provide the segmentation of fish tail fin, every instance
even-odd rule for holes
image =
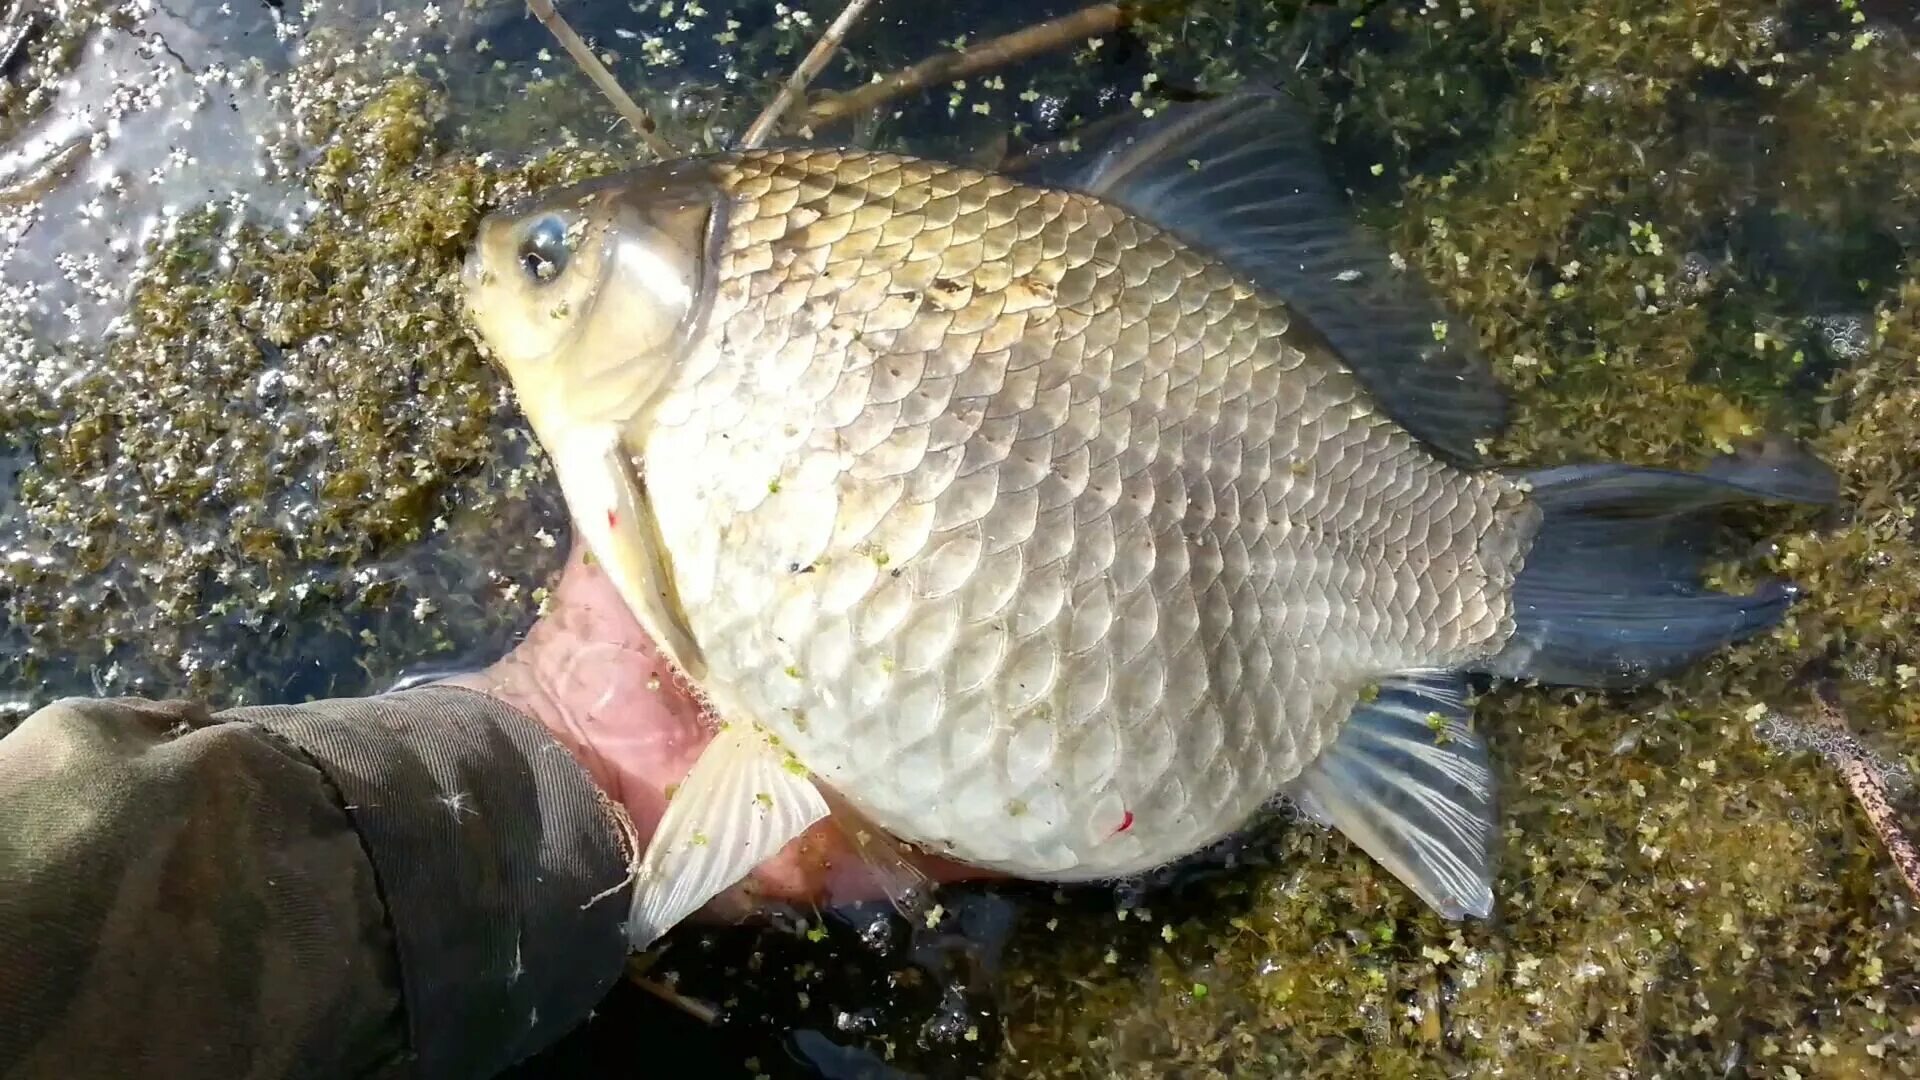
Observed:
[[[1776,624],[1798,593],[1791,584],[1770,580],[1745,596],[1703,589],[1699,581],[1716,513],[1727,505],[1755,501],[1831,503],[1838,489],[1832,473],[1809,455],[1775,446],[1757,453],[1723,457],[1700,474],[1611,464],[1552,468],[1524,474],[1542,520],[1514,586],[1514,633],[1502,650],[1474,668],[1480,672],[1556,684],[1609,688],[1641,685],[1683,667],[1722,646],[1750,637]]]

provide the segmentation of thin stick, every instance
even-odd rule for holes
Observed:
[[[773,131],[780,118],[802,94],[835,52],[843,43],[848,32],[869,5],[872,0],[850,0],[846,6],[783,85],[777,95],[759,115],[739,141],[739,149],[758,148]]]
[[[873,83],[849,92],[827,97],[811,106],[803,116],[804,127],[817,128],[936,84],[960,79],[981,71],[999,67],[1094,36],[1115,31],[1125,24],[1126,16],[1118,3],[1098,3],[1061,18],[1000,36],[967,49],[931,57]]]
[[[557,12],[551,0],[527,0],[530,11],[558,40],[590,79],[610,101],[655,156],[663,159],[677,156],[675,149],[655,133],[652,119],[622,88],[593,52]]]
[[[669,987],[654,980],[638,976],[630,977],[630,981],[639,988],[680,1010],[709,1026],[717,1022],[719,1015],[718,1011],[710,1006],[681,995]]]
[[[90,132],[82,132],[63,144],[33,149],[41,151],[35,156],[23,157],[21,151],[0,156],[0,206],[27,204],[44,196],[64,179],[87,157],[91,147]]]
[[[1900,827],[1884,777],[1857,753],[1843,751],[1834,755],[1834,760],[1854,797],[1887,850],[1897,870],[1914,896],[1920,899],[1920,851]],[[1845,732],[1847,723],[1836,699],[1829,693],[1819,693],[1821,720],[1833,727]]]
[[[633,957],[629,960],[627,974],[628,981],[648,993],[710,1026],[716,1023],[720,1013],[713,1007],[680,994],[668,984],[648,977],[647,973],[653,965],[655,957],[647,955]]]

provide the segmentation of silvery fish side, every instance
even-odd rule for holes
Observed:
[[[671,163],[552,195],[488,221],[468,272],[477,321],[558,464],[573,512],[646,625],[678,640],[722,716],[772,736],[721,738],[675,797],[635,893],[636,942],[649,940],[826,810],[802,773],[893,834],[954,858],[1028,877],[1068,880],[1119,876],[1178,858],[1226,834],[1281,791],[1340,829],[1449,917],[1490,911],[1494,786],[1483,742],[1469,729],[1468,670],[1606,686],[1645,680],[1772,623],[1789,598],[1779,585],[1739,598],[1698,588],[1699,541],[1716,506],[1750,498],[1828,498],[1820,480],[1770,461],[1698,475],[1604,465],[1513,475],[1470,467],[1505,406],[1485,369],[1422,291],[1341,216],[1303,123],[1278,96],[1248,93],[1133,126],[1040,184],[910,157],[845,150],[771,150]]]
[[[637,441],[686,616],[710,670],[821,779],[902,838],[972,863],[1026,876],[1089,879],[1144,871],[1221,837],[1300,773],[1329,744],[1360,693],[1386,673],[1458,667],[1496,652],[1511,629],[1511,585],[1533,522],[1512,480],[1450,468],[1378,410],[1358,382],[1283,303],[1162,229],[1086,194],[1034,188],[970,169],[888,155],[805,150],[746,154],[714,163],[730,212],[706,331],[686,353]]]

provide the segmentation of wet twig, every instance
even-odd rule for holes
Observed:
[[[936,84],[960,79],[1072,44],[1077,41],[1120,29],[1128,18],[1118,3],[1099,3],[1048,22],[1028,27],[959,51],[931,57],[873,83],[848,92],[829,96],[812,104],[803,115],[803,127],[818,128]]]
[[[647,973],[652,965],[652,957],[642,955],[629,960],[627,975],[628,981],[640,989],[709,1026],[716,1024],[720,1015],[718,1010],[709,1005],[681,995],[668,984],[648,977]]]
[[[82,132],[59,142],[19,150],[0,156],[0,206],[25,205],[43,197],[69,175],[89,155],[91,132]]]
[[[707,1025],[711,1026],[718,1021],[719,1013],[713,1007],[686,997],[662,983],[644,977],[632,976],[629,980],[639,988]]]
[[[1920,899],[1920,850],[1900,827],[1883,774],[1859,753],[1845,749],[1851,740],[1841,740],[1831,758],[1840,770],[1849,789],[1887,850],[1897,870],[1916,899]],[[1849,727],[1837,699],[1830,689],[1824,687],[1816,692],[1820,722],[1844,733]]]
[[[4,29],[0,29],[0,79],[11,78],[27,59],[27,51],[44,33],[48,24],[44,15],[36,10],[15,9],[7,12],[8,19]],[[17,20],[13,15],[21,15]]]
[[[773,131],[780,118],[805,91],[807,87],[843,42],[848,32],[870,4],[872,0],[849,0],[846,6],[783,85],[777,95],[753,122],[739,141],[739,149],[751,149],[759,147]]]
[[[677,151],[655,133],[653,120],[623,89],[594,53],[557,12],[551,0],[527,0],[529,10],[557,39],[589,78],[602,92],[655,156],[663,159],[677,156]]]
[[[855,90],[825,97],[811,104],[802,115],[801,126],[809,130],[852,116],[933,85],[1008,65],[1124,26],[1129,18],[1119,3],[1097,3],[1055,20],[1021,29],[965,49],[932,57]],[[527,0],[530,11],[554,36],[655,155],[661,158],[677,157],[677,151],[657,135],[652,119],[624,90],[557,11],[552,0]],[[742,150],[760,146],[839,47],[872,0],[851,0],[738,142]]]

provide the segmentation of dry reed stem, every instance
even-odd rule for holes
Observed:
[[[848,32],[869,5],[872,0],[850,0],[846,6],[783,85],[777,95],[753,122],[739,141],[739,149],[753,149],[759,147],[774,130],[780,118],[805,91],[807,87],[843,42]]]
[[[612,75],[556,10],[551,0],[527,0],[530,11],[559,41],[593,83],[601,90],[655,156],[662,159],[678,156],[678,152],[655,133],[653,119],[620,86]]]
[[[1916,899],[1920,899],[1920,851],[1901,828],[1884,777],[1857,753],[1843,749],[1832,755],[1849,789],[1887,850],[1895,867]],[[1817,697],[1821,722],[1845,732],[1848,726],[1838,702],[1830,692],[1820,692]]]
[[[811,105],[803,115],[803,126],[812,130],[931,86],[967,77],[1120,28],[1128,19],[1118,3],[1099,3],[1051,21],[1028,27],[959,51],[934,56],[858,89],[824,98]]]

